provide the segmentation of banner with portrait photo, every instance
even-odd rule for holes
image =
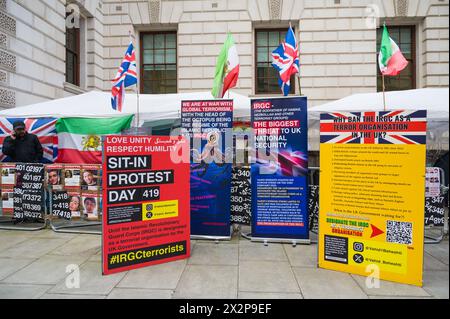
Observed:
[[[81,174],[81,189],[84,193],[86,191],[99,192],[101,189],[100,185],[101,181],[101,167],[98,165],[82,165]]]
[[[6,188],[8,187],[5,187],[1,189],[1,197],[2,207],[0,216],[11,216],[13,215],[14,205],[14,188],[12,187]]]
[[[63,165],[61,164],[52,164],[46,166],[45,175],[45,182],[48,187],[53,190],[62,190],[63,188],[64,183],[63,172]]]
[[[438,167],[426,167],[426,174],[425,183],[426,187],[425,192],[426,199],[425,200],[425,226],[430,226],[439,227],[444,226],[445,222],[445,196],[441,192],[441,169]]]
[[[87,193],[82,193],[81,196],[81,208],[82,206],[81,215],[83,220],[93,221],[97,221],[101,220],[101,211],[100,207],[101,205],[100,196],[99,194]]]
[[[72,220],[76,220],[81,218],[82,207],[81,196],[79,192],[76,192],[68,191],[69,199],[69,210],[71,214],[71,216],[70,214]]]
[[[0,163],[1,171],[1,186],[4,187],[10,188],[10,187],[15,185],[15,164],[4,164]]]
[[[64,165],[64,185],[65,189],[72,191],[75,190],[80,190],[81,184],[81,165],[73,165],[68,164]]]

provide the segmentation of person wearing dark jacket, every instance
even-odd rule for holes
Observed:
[[[43,151],[42,146],[37,136],[33,134],[26,132],[25,126],[24,122],[20,121],[13,122],[13,128],[14,132],[9,136],[5,138],[3,145],[2,152],[6,155],[10,157],[13,162],[34,163],[40,162],[43,157]]]

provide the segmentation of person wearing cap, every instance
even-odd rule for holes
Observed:
[[[43,157],[43,149],[41,144],[37,136],[33,134],[27,132],[24,122],[20,121],[13,122],[13,130],[12,134],[4,139],[2,151],[5,155],[9,156],[13,162],[33,163],[40,162]]]

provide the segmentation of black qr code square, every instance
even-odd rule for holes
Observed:
[[[387,242],[388,242],[411,245],[412,243],[412,223],[408,222],[400,222],[396,221],[388,220],[386,230],[386,238]]]

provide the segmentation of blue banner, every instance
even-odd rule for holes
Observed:
[[[232,153],[233,100],[212,100],[210,101],[182,101],[181,114],[181,127],[183,134],[191,140],[191,162],[190,185],[191,204],[190,208],[191,214],[191,235],[227,237],[231,235],[230,228],[230,208],[232,161]]]
[[[289,98],[277,98],[253,99],[251,103],[251,118],[254,135],[254,147],[256,154],[256,159],[251,166],[252,204],[252,237],[271,238],[309,239],[308,212],[308,171],[307,126],[307,97],[291,97]]]

